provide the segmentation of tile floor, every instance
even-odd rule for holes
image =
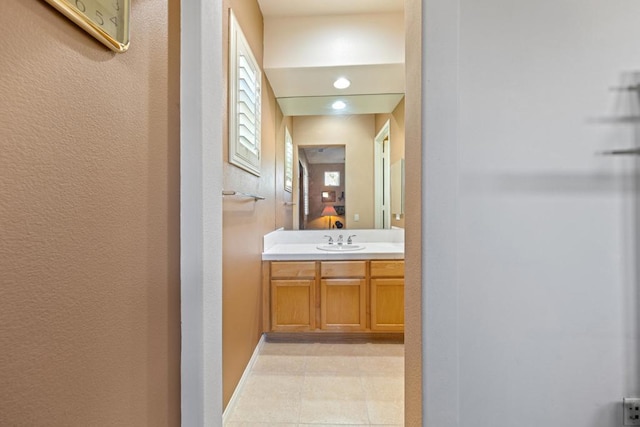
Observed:
[[[234,406],[227,415],[226,427],[256,427],[260,426],[289,427],[369,426],[402,426],[404,417],[404,346],[400,344],[300,344],[264,343]]]

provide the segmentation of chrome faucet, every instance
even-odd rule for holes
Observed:
[[[349,244],[349,245],[353,243],[352,238],[357,236],[355,235],[349,235],[348,237],[347,244]]]
[[[338,245],[342,245],[343,243],[343,235],[339,235],[338,238],[337,243]]]
[[[331,236],[327,235],[323,236],[329,239],[328,242],[328,244],[331,245],[334,243],[333,240],[333,238]]]

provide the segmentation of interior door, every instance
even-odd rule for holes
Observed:
[[[305,211],[308,204],[304,202],[306,202],[305,197],[308,197],[307,191],[307,187],[305,185],[305,169],[301,162],[299,162],[298,192],[299,194],[298,206],[299,220],[298,222],[300,231],[305,229],[305,220],[306,218]]]
[[[375,228],[383,228],[387,229],[391,228],[391,199],[390,170],[390,146],[389,121],[387,121],[377,136],[375,140],[374,178],[375,182],[375,200],[374,204],[375,208],[374,223]]]

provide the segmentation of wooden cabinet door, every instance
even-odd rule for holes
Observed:
[[[271,327],[273,331],[307,331],[315,329],[315,315],[314,280],[294,279],[288,280],[271,280]]]
[[[325,330],[347,331],[362,330],[366,329],[366,280],[359,278],[346,278],[342,279],[321,279],[321,328]]]
[[[383,279],[377,278],[371,280],[371,329],[379,331],[404,331],[404,278],[387,278]]]

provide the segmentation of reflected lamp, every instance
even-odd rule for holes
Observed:
[[[333,206],[325,206],[321,214],[322,217],[328,216],[329,218],[328,222],[329,222],[328,228],[331,229],[331,221],[333,216],[337,216],[337,212]]]

